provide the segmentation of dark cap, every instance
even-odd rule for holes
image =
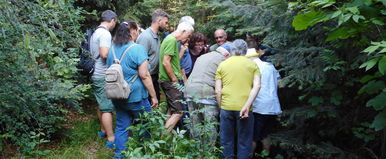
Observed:
[[[116,19],[117,18],[117,14],[114,12],[110,10],[107,10],[103,12],[101,16],[101,22],[109,22],[113,19]]]

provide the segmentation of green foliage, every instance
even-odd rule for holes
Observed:
[[[288,156],[301,156],[314,158],[353,157],[357,155],[367,156],[367,146],[385,143],[385,141],[371,140],[362,136],[363,141],[370,143],[362,148],[352,146],[361,141],[347,140],[354,137],[357,132],[364,133],[368,136],[379,137],[379,132],[373,131],[382,127],[383,115],[380,114],[382,106],[373,100],[369,105],[367,102],[378,95],[384,88],[384,77],[379,70],[384,70],[384,62],[381,45],[386,33],[384,29],[385,13],[384,4],[380,1],[369,1],[351,0],[342,2],[333,0],[313,0],[290,2],[282,0],[256,1],[218,1],[207,3],[212,7],[208,20],[201,26],[196,28],[210,35],[216,27],[226,29],[231,40],[240,37],[246,32],[251,32],[259,37],[264,44],[273,47],[277,54],[270,59],[280,70],[282,77],[282,84],[286,90],[292,90],[286,94],[294,94],[294,88],[299,91],[288,101],[281,101],[289,117],[287,121],[282,123],[294,133],[282,130],[286,134],[277,139],[276,145],[288,152]],[[372,123],[362,130],[352,130],[364,122]],[[292,109],[288,105],[294,103],[295,96],[299,96],[299,105]],[[373,47],[365,51],[376,51],[368,55],[359,53],[371,44]],[[368,72],[359,68],[365,61],[372,61],[362,67],[367,68]],[[299,139],[299,142],[285,142],[289,138]],[[371,150],[377,151],[379,147],[371,146]],[[368,87],[366,83],[371,83]],[[381,156],[379,152],[374,152]],[[373,129],[377,125],[377,129]]]
[[[127,151],[124,153],[127,158],[197,158],[219,158],[219,149],[208,144],[206,139],[213,135],[209,128],[215,125],[217,123],[211,123],[210,121],[206,121],[204,125],[197,128],[204,137],[202,141],[200,138],[189,138],[189,133],[185,130],[181,130],[177,128],[177,130],[172,130],[172,132],[167,132],[167,130],[164,126],[164,122],[167,116],[158,109],[153,109],[152,113],[145,113],[139,120],[135,121],[137,124],[129,127],[133,135],[133,136],[129,138]],[[143,137],[145,132],[149,133],[150,137],[146,138]]]
[[[77,48],[80,40],[79,23],[82,19],[79,15],[81,11],[73,7],[72,1],[55,1],[49,0],[45,1],[39,0],[31,1],[23,0],[19,1],[11,0],[4,0],[0,5],[1,14],[0,21],[0,26],[1,30],[0,37],[0,60],[3,64],[0,66],[2,83],[0,89],[0,112],[2,115],[0,118],[0,133],[2,137],[1,143],[15,144],[19,148],[23,155],[40,155],[48,152],[46,151],[36,151],[40,144],[48,142],[51,139],[53,134],[61,128],[60,124],[66,119],[62,116],[70,109],[75,110],[79,110],[78,101],[83,97],[82,92],[88,88],[77,84],[75,80],[77,59]]]
[[[371,114],[372,121],[364,117],[361,121],[365,123],[373,122],[372,123],[352,128],[352,132],[356,137],[360,138],[365,142],[372,142],[377,133],[373,130],[379,131],[385,128],[385,119],[384,115],[385,109],[384,101],[385,77],[384,75],[386,58],[384,54],[385,43],[383,37],[385,36],[384,25],[385,17],[383,16],[385,1],[367,1],[353,0],[342,2],[337,2],[334,0],[311,0],[306,3],[302,3],[299,7],[294,9],[299,11],[293,20],[292,25],[296,30],[302,30],[306,31],[318,28],[323,27],[327,36],[323,38],[327,42],[321,46],[326,47],[333,51],[333,56],[340,58],[338,67],[327,66],[324,70],[334,70],[330,68],[339,68],[343,76],[339,75],[334,80],[346,79],[342,86],[335,86],[326,90],[335,90],[341,88],[352,90],[352,92],[357,92],[357,94],[348,93],[339,95],[342,102],[330,101],[336,104],[342,103],[344,107],[349,107],[359,110],[364,106],[373,108],[373,110],[368,109],[362,113]],[[356,60],[349,59],[351,53],[356,53]],[[353,114],[355,118],[363,115]],[[349,74],[353,72],[362,72],[358,74]],[[386,141],[383,140],[379,142],[384,145]],[[383,158],[386,154],[379,153]],[[360,68],[366,68],[364,73]],[[359,84],[355,79],[361,79]],[[350,101],[345,101],[345,99],[353,99]],[[356,106],[347,105],[351,103]],[[351,112],[344,109],[346,113]],[[328,77],[325,83],[329,82]],[[333,58],[323,58],[327,60]],[[322,89],[317,89],[314,91],[319,91]],[[362,52],[367,54],[358,54]]]
[[[325,13],[319,10],[315,11],[313,11],[307,12],[303,14],[297,15],[294,19],[292,24],[295,28],[295,30],[304,30],[311,26],[312,26],[318,23],[326,20],[326,16]]]
[[[372,140],[374,140],[375,136],[374,137],[374,132],[373,132],[374,130],[370,128],[370,124],[368,123],[363,123],[358,127],[353,128],[353,132],[355,136],[362,139],[366,142],[368,142]]]

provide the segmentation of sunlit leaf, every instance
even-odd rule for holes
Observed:
[[[295,16],[292,22],[292,26],[296,29],[294,30],[304,30],[311,26],[312,26],[320,22],[328,20],[329,18],[325,12],[318,10],[320,11],[312,11],[302,14]]]
[[[376,45],[374,46],[370,46],[364,50],[363,51],[363,52],[372,53],[380,47]]]
[[[352,7],[346,8],[347,10],[354,14],[359,14],[359,11],[357,7],[355,6],[356,7]]]
[[[343,13],[342,12],[341,10],[337,10],[339,11],[335,11],[332,15],[331,18],[335,18]]]
[[[375,59],[372,59],[362,64],[359,68],[364,68],[364,66],[366,71],[367,71],[375,66],[378,61],[378,58],[373,58]]]

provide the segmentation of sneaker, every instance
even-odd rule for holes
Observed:
[[[107,136],[106,132],[104,132],[100,131],[99,133],[98,131],[98,136],[101,137],[106,137]]]
[[[115,148],[115,142],[111,142],[107,141],[105,146],[107,147],[105,148]]]

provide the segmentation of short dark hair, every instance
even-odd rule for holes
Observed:
[[[152,23],[154,23],[160,18],[166,17],[168,18],[170,17],[169,14],[167,14],[164,10],[160,9],[157,9],[153,12],[152,17]]]
[[[189,44],[189,49],[193,49],[196,42],[204,42],[205,45],[207,41],[207,37],[203,34],[198,32],[193,33],[190,37]]]
[[[116,32],[114,36],[113,42],[117,45],[121,45],[125,44],[131,40],[132,38],[130,32],[131,29],[138,29],[138,27],[137,23],[129,19],[128,19],[119,24],[119,26],[117,28]]]
[[[103,22],[109,22],[113,19],[116,19],[117,18],[117,14],[114,12],[110,10],[104,10],[106,11],[102,12],[100,21]]]
[[[260,48],[258,43],[254,40],[248,40],[246,41],[247,43],[248,48],[255,48],[257,50],[261,49]]]

